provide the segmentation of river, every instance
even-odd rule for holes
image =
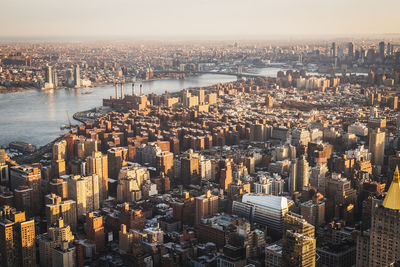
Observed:
[[[115,93],[113,86],[109,85],[107,86],[101,86],[92,88],[93,94],[81,94],[87,89],[67,89],[49,90],[45,91],[37,90],[0,94],[0,146],[6,146],[13,141],[22,141],[30,143],[38,147],[46,144],[65,132],[60,130],[60,126],[64,124],[68,124],[67,111],[72,121],[72,116],[75,112],[82,111],[101,106],[103,98],[108,98]],[[160,94],[164,93],[165,91],[176,92],[186,88],[197,87],[204,87],[216,84],[222,82],[229,82],[237,80],[235,76],[211,74],[205,74],[197,76],[187,77],[184,79],[170,79],[151,81],[135,82],[136,93],[139,93],[139,84],[143,84],[143,90],[145,94],[153,93]],[[251,73],[262,75],[268,77],[276,77],[278,71],[283,70],[281,63],[271,67],[255,69]],[[123,91],[127,94],[131,94],[131,85],[126,85]]]
[[[82,94],[86,89],[63,89],[43,91],[37,90],[0,94],[0,146],[6,146],[13,141],[22,141],[30,143],[38,147],[46,144],[54,139],[64,132],[60,130],[60,126],[68,123],[67,110],[72,121],[72,115],[76,112],[90,109],[102,105],[102,98],[108,98],[114,94],[114,87],[110,85],[108,86],[101,86],[92,88],[93,93],[89,94]],[[188,77],[182,80],[176,79],[136,82],[135,84],[136,92],[139,92],[139,83],[143,84],[143,90],[145,94],[153,93],[160,94],[164,93],[165,91],[176,92],[186,88],[197,87],[206,87],[221,82],[228,82],[237,80],[235,76],[206,74],[197,76]],[[124,90],[126,94],[131,94],[131,86],[125,86]]]

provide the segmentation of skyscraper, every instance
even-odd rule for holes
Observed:
[[[330,56],[334,58],[336,57],[336,43],[334,42],[332,42],[330,52]]]
[[[66,162],[65,162],[67,155],[67,141],[63,140],[53,144],[52,149],[52,160],[51,164],[52,168],[52,172],[53,178],[58,178],[61,176],[66,174]]]
[[[296,186],[296,190],[300,192],[304,190],[304,188],[308,186],[309,184],[309,164],[304,155],[297,161],[297,167]]]
[[[40,164],[33,164],[31,165],[23,165],[12,167],[10,171],[11,190],[15,190],[20,186],[26,186],[32,189],[31,194],[32,192],[31,201],[32,201],[31,205],[32,209],[31,214],[34,215],[38,214],[40,211],[42,190],[41,185],[41,173]]]
[[[382,59],[385,55],[385,44],[382,40],[379,44],[379,54],[381,58],[382,56]]]
[[[77,213],[77,218],[88,212],[95,210],[99,208],[99,199],[98,176],[94,174],[90,176],[85,177],[81,177],[79,174],[75,176],[71,175],[67,178],[68,186],[68,192],[69,196],[72,200],[76,201]]]
[[[34,220],[27,220],[25,216],[25,212],[19,212],[8,206],[3,206],[0,212],[0,249],[2,256],[2,266],[7,267],[13,267],[20,266],[25,267],[36,266],[35,225]]]
[[[87,157],[86,161],[87,163],[86,168],[87,166],[87,175],[91,175],[95,174],[98,175],[99,179],[99,194],[100,202],[103,202],[108,196],[108,156],[104,155],[100,152],[93,152],[91,156]]]
[[[354,44],[351,42],[349,42],[348,45],[348,56],[349,58],[353,58],[354,56]]]
[[[377,129],[370,129],[369,138],[369,151],[371,152],[372,156],[372,162],[374,165],[383,166],[384,160],[385,137],[385,132],[379,128]]]
[[[129,151],[125,148],[121,147],[116,147],[112,148],[107,151],[108,161],[108,172],[109,178],[116,179],[118,179],[118,175],[120,170],[123,166],[126,166],[126,159],[128,152]]]
[[[316,240],[314,237],[315,227],[305,221],[302,216],[292,213],[287,213],[284,218],[284,229],[282,255],[282,266],[291,266],[295,267],[302,266],[307,267],[305,266],[313,267],[315,266],[316,248]]]
[[[291,162],[289,172],[289,180],[288,189],[291,194],[293,194],[296,192],[296,188],[297,172],[297,159],[293,159]]]
[[[230,160],[225,160],[225,162],[223,162],[224,166],[223,167],[225,168],[221,169],[220,178],[220,185],[222,189],[227,190],[230,183],[231,185],[232,181],[232,161]]]
[[[47,66],[46,73],[46,82],[50,84],[53,84],[53,77],[52,68],[51,66]]]
[[[78,64],[76,64],[74,68],[74,85],[77,89],[78,88],[81,86],[80,71],[80,68]]]
[[[382,204],[378,203],[381,202],[376,200],[372,208],[372,213],[369,248],[369,267],[388,266],[400,260],[400,180],[400,175],[397,165],[392,182]]]

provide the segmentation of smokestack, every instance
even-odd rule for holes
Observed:
[[[136,95],[135,91],[134,82],[132,82],[132,96]]]
[[[140,96],[144,95],[143,94],[142,84],[140,84]]]
[[[115,99],[118,99],[118,85],[119,84],[115,83]]]
[[[123,90],[123,83],[120,83],[121,87],[121,98],[122,100],[124,95]]]

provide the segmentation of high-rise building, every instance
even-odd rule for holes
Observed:
[[[330,56],[334,58],[336,57],[336,43],[334,42],[333,41],[331,47],[330,52]]]
[[[161,153],[156,155],[156,167],[158,172],[162,172],[163,173],[167,176],[173,178],[174,157],[174,154],[171,152],[165,151],[161,152]]]
[[[50,266],[57,267],[61,265],[53,265],[53,254],[52,250],[58,248],[62,246],[64,242],[70,243],[74,240],[74,236],[69,225],[64,224],[64,219],[58,218],[56,222],[50,227],[48,229],[47,233],[42,235],[38,236],[39,249],[40,261],[40,266]],[[73,266],[75,265],[70,265]]]
[[[51,66],[47,66],[46,70],[46,74],[45,81],[50,84],[52,85],[53,83],[53,79],[52,68]]]
[[[99,209],[99,199],[98,176],[94,175],[83,177],[79,175],[71,175],[66,177],[68,184],[68,190],[69,198],[76,202],[77,214],[76,212],[78,218],[88,212]]]
[[[288,187],[289,193],[293,194],[296,192],[297,188],[296,189],[297,173],[297,159],[295,159],[291,161],[289,172],[289,180]]]
[[[350,216],[348,219],[352,216],[352,208],[356,202],[357,194],[356,190],[352,188],[350,181],[345,178],[341,177],[341,175],[336,173],[332,173],[332,177],[327,180],[326,193],[327,199],[330,204],[326,206],[326,215],[331,218],[334,217],[343,219],[345,217]]]
[[[41,169],[40,164],[34,164],[30,165],[23,165],[12,167],[10,171],[11,190],[15,190],[20,186],[26,186],[32,189],[31,194],[32,192],[31,199],[31,214],[36,215],[40,213],[42,194],[42,190],[41,179],[42,181],[41,173]]]
[[[305,220],[299,215],[292,213],[287,213],[284,218],[284,230],[282,248],[282,266],[307,266],[314,267],[316,263],[316,239],[314,238],[315,232],[315,228]]]
[[[325,164],[322,165],[313,167],[314,168],[311,168],[310,178],[310,182],[311,186],[316,187],[320,193],[325,194],[326,180],[326,175],[328,172],[329,171],[327,165]]]
[[[199,164],[199,168],[201,179],[211,179],[212,177],[212,167],[211,160],[206,158],[203,156],[201,156],[200,159]]]
[[[369,267],[388,266],[400,260],[400,234],[399,236],[400,228],[400,176],[398,167],[396,167],[391,185],[382,203],[378,200],[374,201],[372,209],[372,215],[370,232],[369,251]]]
[[[109,178],[111,178],[117,180],[121,168],[127,164],[126,160],[128,152],[129,151],[125,148],[121,147],[116,147],[112,148],[107,151],[108,161],[108,174]]]
[[[59,196],[64,200],[68,199],[68,182],[62,179],[54,179],[50,181],[48,187],[48,192],[51,193],[55,194]]]
[[[283,230],[283,218],[288,211],[288,207],[289,207],[287,198],[279,196],[266,195],[258,194],[244,194],[241,201],[233,201],[232,213],[247,218],[250,222],[260,224],[258,225],[266,226],[270,229],[275,231],[282,232]]]
[[[147,168],[143,167],[136,163],[132,165],[128,166],[121,169],[118,177],[117,194],[117,200],[120,202],[131,202],[138,201],[142,199],[142,187],[144,183],[150,179],[150,174]]]
[[[218,196],[211,195],[211,191],[208,190],[204,195],[195,198],[195,207],[196,211],[195,216],[195,223],[197,224],[199,223],[201,218],[205,216],[210,216],[215,215],[218,211]]]
[[[162,150],[161,149],[157,144],[158,143],[150,143],[146,144],[143,144],[137,147],[136,148],[135,162],[137,162],[143,165],[147,165],[147,164],[152,167],[156,167],[156,156],[160,154],[161,154]]]
[[[7,155],[4,149],[0,149],[0,166],[3,165],[7,164],[6,163],[6,159]]]
[[[96,251],[99,252],[104,250],[104,243],[105,239],[104,234],[103,217],[100,215],[94,213],[94,212],[90,212],[86,214],[86,230],[87,238],[96,244]]]
[[[124,203],[120,205],[119,204],[120,212],[119,223],[125,225],[129,228],[127,229],[132,229],[143,230],[145,225],[145,217],[141,209],[131,209],[128,203]]]
[[[76,230],[77,222],[77,213],[76,201],[72,200],[66,200],[62,201],[61,197],[54,194],[50,194],[45,196],[46,205],[45,206],[45,210],[48,227],[49,226],[55,225],[60,218],[62,218],[65,225],[69,225],[74,232]]]
[[[58,81],[57,74],[56,70],[51,67],[52,66],[47,66],[45,76],[45,83],[43,88],[45,89],[49,89],[56,88],[58,85]]]
[[[301,209],[301,214],[307,222],[315,226],[319,226],[324,224],[325,222],[325,203],[322,198],[323,198],[321,194],[317,193],[313,198],[314,199],[301,203],[300,207]]]
[[[173,213],[173,218],[178,221],[182,222],[182,224],[193,225],[195,220],[194,216],[196,208],[195,207],[195,201],[194,197],[190,197],[188,192],[183,192],[183,197],[179,199],[172,203]]]
[[[14,194],[15,208],[20,211],[25,211],[28,216],[30,216],[35,215],[31,212],[33,212],[32,207],[32,194],[33,189],[27,186],[21,186],[14,190]]]
[[[379,44],[379,54],[381,58],[382,56],[382,59],[385,55],[385,44],[382,40]]]
[[[53,69],[52,74],[52,78],[53,86],[54,88],[58,87],[58,81],[57,70],[55,69]]]
[[[86,164],[87,162],[86,169],[87,167],[86,173],[87,175],[91,175],[95,174],[98,175],[99,179],[99,194],[100,202],[103,202],[108,196],[108,159],[107,155],[104,155],[100,152],[93,152],[92,155],[86,158]]]
[[[75,266],[77,265],[77,258],[76,254],[77,254],[75,246],[72,244],[67,242],[63,242],[61,246],[52,249],[52,266],[66,267]]]
[[[58,178],[63,175],[66,174],[66,161],[65,163],[67,156],[67,143],[65,140],[61,140],[61,141],[54,143],[52,147],[52,160],[51,164],[52,168],[52,172],[53,178]]]
[[[182,102],[185,107],[193,107],[198,105],[199,103],[199,97],[197,96],[192,96],[190,92],[184,89],[182,97]]]
[[[199,103],[200,105],[204,105],[205,103],[205,93],[203,89],[199,89],[198,91],[199,97]]]
[[[372,162],[374,165],[383,166],[384,160],[385,137],[385,132],[383,131],[379,128],[375,129],[370,129],[369,138],[369,150],[372,155]]]
[[[349,58],[353,58],[354,56],[354,44],[351,42],[349,42],[348,45],[348,56]]]
[[[36,266],[36,257],[35,234],[35,225],[34,220],[27,220],[25,216],[25,212],[18,212],[14,209],[8,206],[3,206],[0,212],[0,250],[2,257],[2,266],[7,267],[14,267],[18,266],[27,267]]]
[[[300,192],[304,190],[304,188],[308,187],[309,183],[309,164],[304,155],[297,161],[297,166],[296,185],[296,190]]]
[[[74,67],[74,85],[77,89],[78,88],[81,86],[80,71],[80,68],[78,64],[77,63]]]
[[[230,160],[225,160],[225,162],[223,162],[225,168],[221,169],[220,176],[220,184],[221,188],[225,190],[225,192],[228,188],[229,184],[231,184],[233,180],[232,179],[232,161]]]
[[[273,107],[274,99],[271,95],[268,94],[266,97],[266,102],[265,102],[267,107],[270,108],[272,108]]]
[[[181,178],[182,184],[186,185],[193,184],[197,184],[200,182],[199,161],[199,157],[197,153],[193,153],[193,150],[189,150],[186,156],[182,157],[181,160]]]

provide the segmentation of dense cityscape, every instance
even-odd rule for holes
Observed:
[[[276,42],[257,41],[259,42],[244,41],[240,43],[224,41],[172,42],[97,42],[63,43],[0,43],[0,89],[2,93],[26,89],[49,89],[70,87],[77,88],[119,82],[129,82],[133,79],[148,80],[173,77],[178,78],[205,72],[250,75],[258,68],[279,64],[289,69],[305,70],[333,75],[337,73],[344,74],[367,73],[371,71],[373,75],[385,75],[385,77],[373,77],[374,81],[383,85],[388,85],[396,78],[394,72],[400,63],[399,42],[387,42],[369,39],[355,41],[349,40],[332,41]]]
[[[399,267],[400,263],[400,35],[399,1],[340,0],[330,1],[304,0],[204,0],[196,1],[174,0],[57,1],[51,0],[1,0],[0,31],[0,267],[366,267]]]
[[[91,107],[71,115],[80,123],[68,122],[59,137],[40,147],[17,140],[0,148],[0,242],[1,266],[170,266],[220,267],[333,266],[397,266],[400,262],[400,131],[399,94],[400,40],[365,40],[304,41],[292,42],[240,41],[158,42],[0,43],[0,85],[3,93],[22,94],[27,90],[53,91],[91,87],[84,92],[91,95],[98,85],[110,84],[116,88],[102,102],[102,107]],[[143,91],[141,82],[148,80],[185,79],[202,73],[233,75],[237,81],[159,94]],[[277,68],[281,69],[269,77],[256,71],[261,68]]]

